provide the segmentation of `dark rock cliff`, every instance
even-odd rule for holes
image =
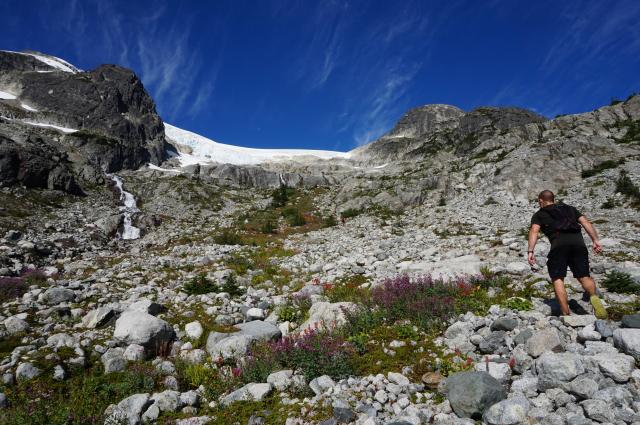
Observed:
[[[15,99],[0,99],[0,134],[4,137],[2,146],[5,156],[26,158],[44,149],[54,152],[53,156],[69,158],[71,174],[80,172],[79,179],[96,184],[101,178],[102,172],[114,172],[124,169],[134,169],[150,162],[158,164],[165,159],[167,146],[165,140],[163,123],[156,110],[155,105],[139,78],[130,70],[114,65],[103,65],[89,72],[65,72],[50,66],[31,56],[10,52],[0,52],[0,90],[13,95]],[[29,178],[17,178],[21,183],[38,187],[50,187],[40,177],[37,185]],[[32,123],[52,125],[80,131],[65,132],[50,128],[37,126]],[[28,175],[30,161],[20,163]],[[0,176],[11,175],[9,170],[2,169]],[[5,179],[1,182],[10,185],[13,180]],[[40,164],[39,173],[46,164]],[[51,164],[50,172],[57,168]]]

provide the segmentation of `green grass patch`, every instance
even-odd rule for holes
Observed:
[[[156,370],[149,364],[133,364],[125,371],[104,375],[100,367],[94,367],[63,382],[59,382],[49,378],[38,378],[29,382],[3,388],[10,404],[9,408],[4,410],[0,416],[0,425],[73,425],[102,424],[104,420],[103,412],[109,404],[116,403],[134,393],[153,392],[159,379]]]

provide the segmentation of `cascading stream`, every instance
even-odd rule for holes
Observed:
[[[138,239],[140,236],[140,229],[132,225],[132,216],[140,211],[137,207],[134,196],[130,193],[124,190],[122,179],[116,175],[107,175],[115,182],[120,194],[120,201],[124,204],[119,207],[120,211],[124,216],[124,220],[123,229],[120,235],[120,239],[127,240]]]

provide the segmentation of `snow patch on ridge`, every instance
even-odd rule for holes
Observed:
[[[296,149],[263,149],[251,148],[222,144],[199,135],[176,127],[164,122],[166,136],[175,144],[179,151],[178,158],[182,166],[207,163],[225,163],[239,165],[249,165],[267,162],[280,161],[305,158],[310,160],[317,159],[349,158],[350,154],[346,152]]]
[[[41,127],[56,129],[65,133],[73,133],[78,131],[80,130],[69,128],[63,127],[51,124],[45,123],[40,123],[28,121],[19,121],[25,124]]]
[[[21,107],[26,110],[32,112],[38,112],[38,110],[24,103],[21,103]]]
[[[53,56],[40,54],[31,52],[19,52],[4,50],[6,52],[15,53],[23,55],[31,56],[43,63],[61,71],[71,73],[77,73],[81,71],[77,68],[64,60]]]
[[[7,100],[13,100],[17,98],[16,96],[10,93],[4,91],[0,91],[0,99]]]

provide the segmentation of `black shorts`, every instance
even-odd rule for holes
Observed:
[[[590,276],[590,271],[587,246],[581,245],[567,245],[554,248],[549,252],[548,257],[547,266],[549,274],[552,280],[566,277],[567,271],[567,267],[569,267],[574,277],[578,278]]]

